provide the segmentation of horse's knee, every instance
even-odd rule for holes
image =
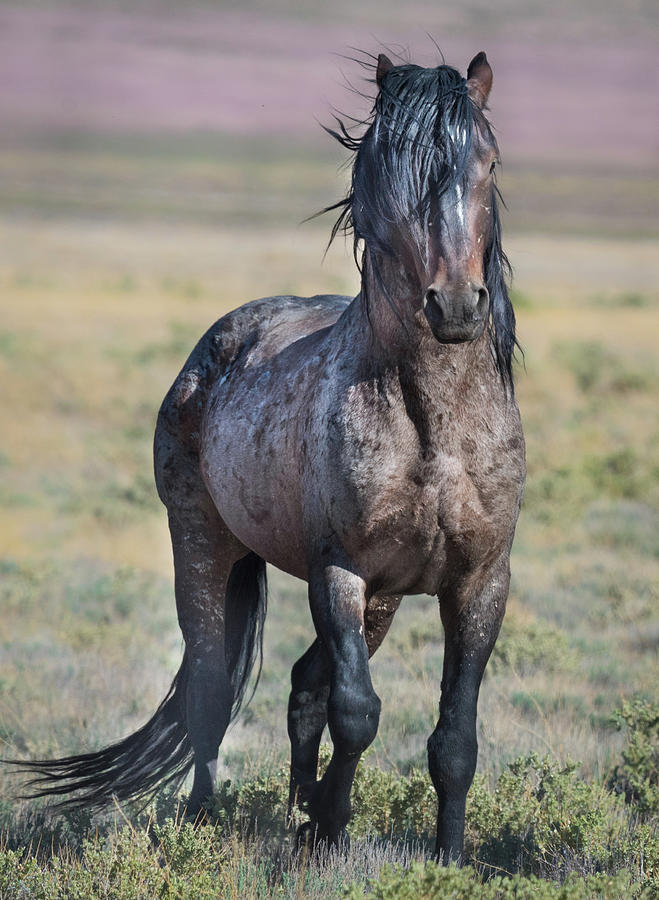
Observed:
[[[334,748],[332,757],[324,776],[314,789],[309,799],[309,812],[313,821],[317,824],[320,837],[329,839],[330,843],[339,843],[351,816],[350,792],[356,768],[361,754],[373,741],[377,733],[381,702],[373,690],[357,689],[357,684],[349,688],[334,686],[328,704],[328,724]]]
[[[429,771],[434,785],[440,799],[465,796],[472,783],[476,768],[478,748],[475,729],[462,729],[458,727],[442,726],[441,721],[429,738],[427,744]]]
[[[381,705],[380,700],[372,689],[368,692],[359,689],[357,684],[333,690],[330,695],[328,705],[328,721],[331,738],[336,751],[345,756],[353,756],[361,754],[372,742],[377,734]]]

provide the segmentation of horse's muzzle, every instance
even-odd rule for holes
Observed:
[[[462,291],[450,293],[432,284],[425,293],[423,300],[423,310],[435,338],[442,343],[456,343],[474,340],[482,335],[489,313],[489,295],[487,289],[480,285],[473,285]]]

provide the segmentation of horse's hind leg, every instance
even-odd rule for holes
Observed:
[[[290,817],[295,805],[303,807],[309,802],[317,777],[319,746],[328,717],[327,706],[330,689],[330,670],[328,657],[317,638],[306,652],[294,665],[291,674],[291,690],[288,709],[288,732],[291,743],[291,768],[288,812]],[[402,597],[374,597],[369,600],[364,615],[364,630],[369,658],[375,653],[387,633]]]
[[[186,723],[194,754],[194,779],[188,806],[188,815],[195,816],[212,796],[215,789],[218,750],[231,718],[233,695],[230,673],[225,654],[225,635],[226,629],[225,598],[227,581],[235,557],[230,548],[230,541],[224,541],[219,522],[194,523],[170,514],[170,521],[175,567],[175,583],[178,619],[185,640],[187,664]]]
[[[236,549],[218,516],[205,503],[191,514],[190,510],[170,510],[169,517],[175,568],[175,590],[179,623],[185,640],[187,682],[185,695],[187,728],[194,754],[194,779],[188,805],[188,815],[195,817],[214,793],[218,750],[230,721],[233,702],[233,693],[229,668],[225,655],[225,639],[226,625],[225,602],[226,586],[232,566],[236,559]]]
[[[230,669],[237,664],[235,646],[242,647],[244,626],[240,612],[234,616],[233,628],[229,622],[231,610],[227,610],[227,588],[233,565],[249,552],[227,528],[216,509],[202,479],[193,427],[184,419],[185,403],[179,402],[177,382],[161,411],[155,441],[155,469],[159,494],[168,511],[175,570],[175,588],[178,618],[185,642],[185,666],[184,717],[194,756],[194,779],[187,812],[194,817],[214,793],[218,749],[230,721],[235,700]],[[225,654],[228,625],[234,650]]]

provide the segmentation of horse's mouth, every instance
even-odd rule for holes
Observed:
[[[452,333],[443,335],[433,332],[434,336],[438,342],[448,344],[453,344],[470,342],[475,340],[481,336],[483,332],[483,325],[481,325],[477,332],[466,334],[468,333]]]

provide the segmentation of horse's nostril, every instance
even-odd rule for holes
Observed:
[[[486,288],[482,287],[477,290],[477,298],[474,315],[474,319],[483,320],[487,317],[489,310],[489,294]]]
[[[426,290],[425,296],[425,303],[431,303],[438,304],[439,300],[439,291],[435,288],[431,287]]]

